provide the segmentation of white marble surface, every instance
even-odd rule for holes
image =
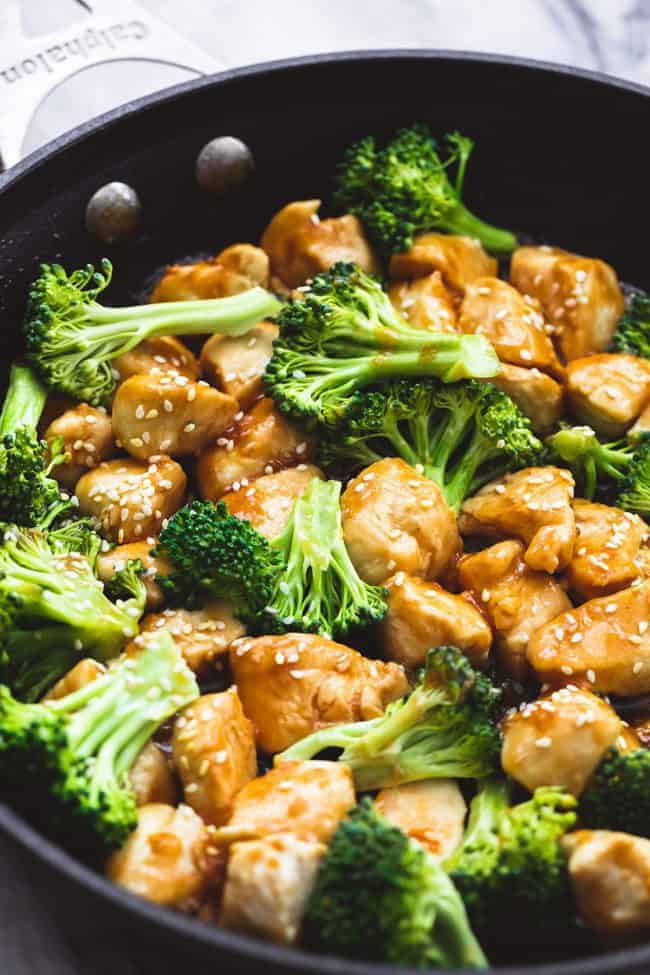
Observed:
[[[650,85],[650,0],[182,0],[139,0],[149,10],[214,58],[215,69],[300,54],[360,48],[419,47],[498,52],[594,69]],[[84,71],[55,89],[34,115],[24,146],[24,153],[83,120],[130,98],[192,76],[187,71],[139,61],[102,66]],[[18,7],[23,31],[33,37],[61,27],[80,31],[90,22],[87,7],[110,11],[117,0],[0,0],[0,70],[12,41],[2,34],[2,10]]]

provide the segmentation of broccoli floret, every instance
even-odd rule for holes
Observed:
[[[644,748],[622,753],[613,747],[598,767],[580,800],[579,811],[581,823],[587,828],[613,830],[650,838],[650,752]]]
[[[324,432],[319,447],[321,464],[332,464],[350,474],[385,456],[399,456],[438,484],[450,506],[458,511],[464,499],[487,481],[508,471],[529,466],[539,459],[543,446],[531,431],[530,422],[507,395],[491,385],[468,381],[445,385],[435,380],[421,380],[414,383],[399,380],[363,394],[340,428]]]
[[[144,573],[144,567],[141,559],[130,559],[123,568],[116,570],[112,576],[104,583],[104,594],[112,601],[119,605],[125,601],[141,598],[143,593],[146,601],[146,591],[143,579]]]
[[[354,403],[358,389],[389,378],[431,376],[450,382],[466,378],[489,378],[497,374],[500,362],[484,336],[429,331],[413,327],[399,315],[378,281],[353,264],[339,262],[328,271],[318,275],[302,291],[301,297],[284,306],[279,316],[280,334],[265,373],[265,383],[280,409],[303,418],[315,418],[326,424],[335,424]]]
[[[248,522],[230,514],[224,502],[193,501],[176,512],[162,531],[153,554],[169,559],[173,570],[167,575],[158,574],[157,581],[171,601],[195,607],[206,595],[227,599],[232,603],[237,616],[250,617],[261,614],[270,601],[281,565],[280,557],[271,547],[268,541]]]
[[[135,797],[127,775],[142,748],[163,721],[199,696],[198,685],[167,630],[148,635],[138,655],[120,658],[105,674],[79,690],[57,700],[35,704],[16,701],[7,685],[0,685],[0,777],[13,787],[8,793],[12,801],[37,817],[38,823],[68,847],[96,862],[101,862],[106,853],[122,845],[137,822]]]
[[[349,958],[378,961],[419,968],[482,969],[488,967],[487,960],[470,927],[462,900],[442,867],[423,849],[379,814],[370,799],[366,798],[340,823],[331,840],[321,865],[305,914],[307,937],[319,950]]]
[[[309,760],[330,747],[343,749],[338,759],[351,767],[358,791],[367,791],[425,779],[444,778],[482,778],[493,774],[499,763],[501,736],[495,722],[500,694],[487,677],[475,671],[459,649],[447,646],[428,651],[424,671],[415,689],[406,697],[390,705],[381,717],[365,721],[328,727],[304,738],[276,757],[276,763],[291,760]]]
[[[462,201],[462,195],[466,166],[474,146],[473,140],[456,132],[446,135],[443,148],[435,141],[427,125],[417,124],[401,130],[381,149],[373,137],[366,137],[348,148],[338,169],[338,183],[334,201],[338,208],[352,212],[361,219],[369,236],[384,257],[411,247],[415,235],[435,229],[479,239],[488,250],[498,253],[509,253],[517,246],[517,239],[511,232],[485,223],[469,211]],[[455,179],[450,178],[450,172],[455,168]]]
[[[592,428],[588,426],[565,427],[546,439],[548,460],[569,468],[574,475],[580,496],[592,500],[597,493],[601,496],[613,487],[615,483],[623,481],[634,457],[635,448],[624,440],[601,444]]]
[[[465,838],[446,866],[463,899],[473,926],[482,935],[494,938],[500,931],[512,929],[516,937],[529,936],[531,932],[569,927],[574,914],[565,855],[560,840],[576,824],[576,799],[561,788],[549,787],[538,788],[530,801],[510,807],[508,783],[501,779],[493,779],[481,784],[472,804]]]
[[[30,288],[24,325],[28,358],[47,387],[94,405],[106,404],[117,384],[111,361],[144,340],[155,336],[215,333],[241,335],[259,320],[276,315],[281,302],[260,286],[226,298],[146,304],[114,308],[101,305],[96,298],[110,283],[112,272],[111,262],[104,258],[98,271],[91,265],[68,274],[59,264],[42,264],[39,275]]]
[[[46,400],[46,391],[32,371],[25,366],[15,365],[11,369],[8,388],[0,417],[0,520],[30,527],[46,527],[71,507],[69,499],[61,496],[57,482],[50,476],[52,468],[64,459],[60,441],[55,441],[48,457],[47,444],[38,438],[37,428]]]
[[[67,518],[54,528],[47,531],[48,545],[57,554],[67,554],[76,553],[86,557],[90,565],[94,568],[97,557],[103,546],[103,539],[95,532],[92,520],[87,517],[78,517],[76,518]]]
[[[637,513],[647,519],[650,519],[650,439],[645,438],[639,443],[634,452],[625,477],[621,484],[616,503],[621,507],[629,511]]]
[[[281,633],[290,629],[339,637],[355,627],[379,621],[386,613],[386,592],[380,587],[368,585],[360,579],[350,559],[343,539],[339,501],[341,484],[334,481],[325,482],[315,478],[303,496],[296,500],[284,531],[270,543],[248,523],[230,515],[224,503],[195,502],[174,514],[160,536],[157,552],[173,563],[170,575],[157,577],[163,589],[181,601],[190,604],[206,594],[231,599],[237,613],[254,632]]]
[[[20,698],[33,700],[38,697],[83,655],[106,661],[117,655],[127,639],[138,634],[138,621],[144,610],[146,595],[144,584],[140,583],[130,597],[117,606],[107,598],[87,556],[66,548],[57,534],[51,544],[48,533],[11,526],[5,529],[0,549],[0,591],[5,609],[5,624],[1,642],[3,653],[3,679]]]
[[[632,354],[644,358],[650,358],[650,295],[639,292],[633,296],[626,310],[617,325],[613,342],[615,351]]]

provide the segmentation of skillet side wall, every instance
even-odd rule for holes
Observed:
[[[162,264],[243,240],[256,240],[272,213],[287,200],[319,196],[328,200],[334,166],[345,144],[367,133],[385,133],[422,118],[440,133],[458,128],[478,141],[466,183],[465,202],[483,218],[541,240],[609,260],[624,280],[650,288],[645,229],[648,214],[647,151],[648,94],[581,75],[489,59],[400,53],[315,59],[189,85],[170,95],[152,96],[134,113],[116,113],[86,136],[59,146],[51,156],[0,187],[0,319],[4,333],[0,366],[3,375],[21,349],[19,330],[26,291],[40,261],[61,261],[68,269],[108,255],[115,263],[114,283],[108,293],[111,304],[138,298],[144,281]],[[184,926],[153,917],[155,910],[132,911],[133,900],[115,891],[107,917],[117,940],[131,928],[176,941],[181,954],[194,950],[213,960],[227,961],[227,971],[253,975],[262,963],[268,975],[296,972],[385,972],[389,969],[289,956],[263,944],[242,951],[242,941],[222,932],[190,940]],[[100,247],[84,232],[85,203],[97,187],[114,178],[134,185],[143,203],[143,231],[134,241],[119,247]],[[208,198],[196,188],[193,173],[196,154],[205,142],[219,134],[237,135],[251,146],[258,166],[254,178],[241,190],[225,199]],[[0,825],[50,861],[38,868],[39,883],[57,892],[60,881],[51,868],[68,873],[62,907],[83,910],[87,894],[83,871],[73,871],[48,843],[39,844],[29,830],[20,837],[15,818],[0,805]],[[512,975],[541,974],[646,975],[650,968],[650,949],[587,963],[506,969]],[[97,897],[87,903],[86,913],[105,910]]]

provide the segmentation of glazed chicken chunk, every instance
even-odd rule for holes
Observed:
[[[623,435],[639,416],[650,399],[650,362],[635,356],[620,354],[600,354],[577,359],[571,362],[567,370],[567,396],[571,412],[577,420],[592,427],[603,440],[613,440]]]
[[[376,809],[393,824],[419,843],[438,861],[445,861],[459,845],[463,838],[467,808],[457,781],[440,779],[409,783],[380,790],[375,801]]]
[[[430,274],[408,281],[396,282],[390,285],[388,292],[393,305],[410,324],[421,328],[436,331],[455,332],[457,321],[456,307],[452,295],[443,282],[441,272],[435,271]]]
[[[154,803],[173,805],[177,802],[177,787],[167,757],[154,741],[149,741],[141,751],[130,771],[129,778],[138,807]]]
[[[138,647],[141,635],[162,628],[169,630],[186,663],[197,674],[208,678],[221,663],[221,659],[227,652],[233,641],[242,637],[246,631],[245,626],[234,615],[231,605],[225,600],[212,600],[205,603],[199,609],[167,608],[160,613],[144,615],[140,625],[140,633],[132,642]]]
[[[304,494],[314,477],[323,478],[322,472],[316,466],[305,464],[300,465],[256,478],[251,485],[240,486],[238,490],[225,494],[222,499],[232,514],[249,521],[262,534],[269,539],[276,538],[285,528],[295,501]]]
[[[230,652],[231,667],[246,715],[255,725],[258,747],[270,754],[282,751],[318,729],[334,724],[368,719],[382,714],[387,704],[407,693],[408,685],[403,669],[397,664],[371,660],[352,649],[315,634],[291,634],[246,638],[232,645]]]
[[[571,590],[586,600],[613,593],[630,585],[640,575],[639,558],[642,545],[647,541],[649,532],[647,524],[638,516],[607,505],[576,499],[573,504],[576,526],[576,543],[573,557],[567,569],[567,579]]]
[[[612,595],[590,600],[574,610],[563,614],[544,626],[532,636],[528,646],[528,659],[541,681],[549,683],[570,679],[580,683],[587,682],[597,691],[631,696],[650,693],[650,579],[640,584],[620,591]]]
[[[80,404],[62,413],[45,430],[44,438],[51,452],[56,443],[67,456],[65,461],[56,465],[51,472],[63,487],[72,491],[81,476],[88,470],[97,467],[100,463],[113,457],[117,453],[110,416],[103,410],[91,407],[86,404]]]
[[[97,519],[103,534],[119,544],[131,542],[156,536],[169,517],[183,504],[187,481],[186,475],[180,465],[166,455],[152,456],[148,462],[127,458],[107,461],[83,476],[76,487],[80,511]]]
[[[313,451],[314,439],[295,426],[277,410],[270,398],[265,398],[258,401],[233,430],[229,436],[219,437],[215,445],[204,451],[199,459],[197,467],[197,477],[200,494],[205,499],[215,501],[230,491],[245,487],[256,478],[309,460]]]
[[[197,909],[204,894],[210,871],[209,836],[207,828],[199,816],[187,805],[176,807],[153,802],[138,809],[138,825],[123,847],[111,856],[106,867],[106,873],[113,882],[156,903],[191,913]]]
[[[231,814],[233,800],[243,787],[257,775],[257,759],[253,726],[244,714],[236,689],[232,687],[225,692],[203,695],[187,707],[175,721],[172,742],[172,757],[183,786],[185,801],[200,815],[204,822],[218,826],[226,822]]]
[[[573,476],[567,471],[551,466],[524,469],[487,484],[475,495],[464,502],[459,520],[460,532],[465,535],[505,536],[514,535],[526,543],[525,562],[531,569],[553,573],[566,567],[572,557],[575,538],[575,521],[571,503],[574,491]]]
[[[602,260],[584,257],[556,248],[545,246],[523,246],[514,251],[511,261],[510,278],[513,285],[521,292],[538,299],[546,317],[554,326],[557,343],[563,360],[568,361],[605,350],[610,344],[615,326],[623,311],[624,299],[614,270]]]
[[[547,331],[547,326],[536,299],[521,294],[511,285],[494,277],[480,277],[467,286],[460,311],[459,328],[463,333],[484,335],[493,346],[500,360],[521,367],[535,367],[559,379],[563,378],[564,371],[558,359],[552,342]]]
[[[564,837],[563,844],[569,859],[569,871],[580,917],[585,925],[611,940],[622,941],[635,941],[647,933],[650,926],[650,840],[622,833],[606,831],[579,830]]]
[[[291,945],[298,939],[302,920],[326,847],[320,843],[302,840],[290,833],[280,833],[257,840],[235,843],[230,848],[219,923],[221,927],[255,934],[280,944]]]
[[[200,359],[201,369],[204,378],[223,392],[235,398],[242,409],[249,409],[262,394],[263,388],[262,377],[272,353],[273,342],[278,334],[278,326],[270,322],[263,321],[241,336],[234,337],[217,334],[210,337],[203,346]]]
[[[225,297],[237,294],[256,286],[269,287],[269,259],[262,249],[246,243],[230,246],[211,259],[194,263],[169,266],[151,294],[151,302],[192,300]]]
[[[105,552],[100,552],[97,559],[96,566],[97,573],[100,579],[105,582],[110,580],[116,572],[125,569],[129,561],[141,561],[144,570],[143,579],[145,584],[147,597],[145,606],[149,610],[155,610],[160,608],[164,601],[164,595],[156,576],[168,574],[171,570],[171,566],[166,559],[151,554],[152,549],[155,545],[155,538],[119,545]]]
[[[417,472],[402,459],[386,458],[371,465],[349,483],[342,496],[341,505],[343,532],[348,551],[358,573],[368,583],[381,584],[394,574],[402,572],[428,579],[437,579],[460,551],[460,541],[454,513],[447,505],[438,486]]]
[[[561,418],[563,407],[563,387],[546,373],[536,368],[523,368],[502,361],[498,375],[489,380],[500,390],[509,395],[522,412],[531,419],[531,426],[535,433],[541,436],[548,434]]]
[[[502,764],[504,771],[531,792],[541,786],[562,786],[576,796],[580,796],[593,773],[611,747],[618,742],[625,751],[627,743],[622,722],[611,706],[591,692],[569,685],[524,705],[504,721],[503,732]]]
[[[317,214],[322,201],[314,199],[289,203],[273,216],[261,237],[261,246],[269,256],[272,272],[289,288],[299,287],[316,274],[327,270],[337,261],[352,261],[364,270],[373,273],[379,270],[377,259],[365,237],[361,223],[355,216],[348,214],[340,217],[321,220]]]
[[[179,375],[193,381],[199,378],[199,364],[190,349],[179,340],[171,336],[158,336],[143,341],[129,351],[114,359],[112,364],[119,375],[120,381],[124,381],[134,375],[141,374],[156,376],[167,374],[174,377]]]
[[[407,251],[392,255],[389,264],[389,275],[391,279],[418,278],[439,270],[445,284],[456,292],[462,295],[470,284],[479,277],[496,275],[498,266],[497,261],[486,253],[478,240],[470,237],[435,233],[426,233],[416,237]]]
[[[42,700],[57,700],[82,688],[106,672],[105,666],[91,658],[83,658],[52,686],[48,692],[43,696]]]
[[[235,797],[232,814],[227,824],[216,831],[214,839],[219,846],[228,846],[232,843],[263,838],[288,832],[306,842],[327,843],[341,820],[355,804],[355,795],[351,771],[348,766],[341,763],[322,761],[290,761],[282,764],[248,783]]]
[[[435,582],[427,582],[418,577],[405,575],[388,579],[388,612],[380,625],[381,643],[387,657],[409,668],[417,668],[424,664],[426,653],[430,648],[445,645],[453,645],[461,648],[475,667],[486,667],[492,640],[492,633],[489,625],[471,602],[463,597],[448,592]]]
[[[220,392],[204,382],[192,382],[183,377],[134,375],[119,386],[114,399],[112,417],[113,431],[118,442],[136,459],[145,459],[155,454],[166,453],[170,456],[183,456],[197,454],[212,443],[232,425],[240,406],[233,397]]]
[[[468,555],[460,560],[458,569],[460,582],[472,595],[476,603],[486,615],[495,631],[495,646],[503,671],[514,680],[524,680],[529,671],[526,655],[529,640],[539,627],[571,608],[571,603],[560,583],[553,576],[530,569],[524,558],[524,545],[520,542],[512,540],[499,543],[475,554]]]

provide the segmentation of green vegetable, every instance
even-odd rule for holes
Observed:
[[[613,747],[598,767],[588,786],[581,796],[579,810],[581,823],[587,828],[613,830],[650,838],[650,752],[644,748],[622,753]]]
[[[631,354],[644,358],[650,358],[650,296],[640,292],[632,297],[630,303],[617,325],[613,342],[615,351]]]
[[[600,442],[592,428],[588,426],[564,427],[546,439],[549,460],[569,468],[575,477],[579,495],[590,500],[624,480],[634,458],[635,448],[624,440],[604,444]]]
[[[637,513],[647,519],[650,518],[650,439],[644,438],[636,448],[633,455],[624,480],[622,482],[616,501],[619,506],[629,511]]]
[[[120,658],[105,675],[63,698],[45,703],[33,704],[17,702],[6,685],[0,685],[0,774],[8,798],[72,850],[99,864],[107,853],[123,844],[137,822],[135,797],[127,775],[145,743],[167,718],[199,696],[195,679],[166,629],[149,635],[138,655]]]
[[[457,132],[445,135],[443,148],[436,142],[426,124],[417,124],[397,132],[382,149],[373,137],[366,137],[348,148],[339,167],[337,188],[334,199],[338,208],[354,213],[361,219],[370,238],[384,256],[406,250],[411,246],[414,236],[427,231],[438,230],[477,238],[487,250],[497,253],[509,253],[517,246],[517,239],[511,232],[486,223],[469,211],[462,201],[463,188],[466,166],[474,146],[473,141]],[[450,175],[455,168],[455,179]]]
[[[470,927],[462,901],[446,873],[427,852],[381,816],[367,797],[340,823],[331,840],[318,874],[306,911],[305,919],[307,931],[318,950],[348,958],[379,961],[418,968],[483,969],[488,967],[487,960]]]
[[[480,778],[491,775],[499,765],[501,737],[495,721],[500,694],[487,677],[475,671],[461,651],[453,647],[440,647],[428,652],[425,668],[415,689],[406,697],[390,705],[381,717],[365,721],[328,727],[307,736],[276,757],[276,763],[292,760],[309,760],[330,747],[343,749],[338,759],[351,767],[358,791],[367,791],[414,781],[437,778]]]
[[[497,390],[490,384],[466,381],[445,385],[435,380],[420,380],[413,383],[398,380],[362,394],[341,427],[323,433],[320,444],[320,462],[326,466],[331,465],[349,475],[386,456],[399,456],[439,485],[449,505],[457,511],[466,497],[472,494],[487,481],[508,471],[533,465],[540,459],[542,445],[530,430],[530,422],[507,395]]]
[[[279,315],[280,334],[265,373],[266,386],[279,408],[302,418],[314,418],[325,424],[335,425],[356,402],[359,389],[388,378],[434,376],[447,383],[466,378],[488,378],[498,373],[499,362],[491,346],[483,336],[438,332],[413,327],[400,316],[377,281],[352,263],[337,263],[328,271],[315,277],[299,299],[286,304]]]
[[[99,272],[91,265],[68,274],[59,264],[44,264],[30,289],[24,325],[28,358],[47,387],[94,405],[107,403],[117,384],[111,363],[113,359],[127,352],[144,340],[163,335],[187,335],[219,332],[230,335],[241,335],[260,320],[275,315],[281,303],[265,289],[256,287],[231,297],[201,300],[155,303],[115,308],[102,305],[96,299],[111,281],[112,267],[110,261],[103,259]]]
[[[472,803],[467,830],[462,844],[446,865],[463,899],[473,926],[482,935],[498,939],[498,932],[512,932],[513,937],[521,938],[524,931],[533,938],[549,930],[570,927],[574,917],[566,859],[560,840],[576,823],[576,800],[562,789],[551,787],[537,788],[532,800],[510,807],[508,785],[503,779],[493,779],[482,783]]]

